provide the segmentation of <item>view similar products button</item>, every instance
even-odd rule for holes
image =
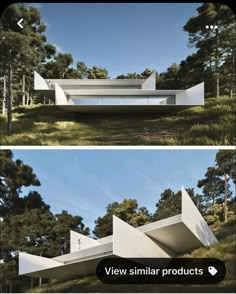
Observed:
[[[97,266],[97,276],[102,282],[112,284],[180,284],[210,284],[217,283],[223,280],[225,276],[226,270],[224,263],[218,259],[212,258],[133,258],[129,259],[121,258],[108,258],[99,262]]]

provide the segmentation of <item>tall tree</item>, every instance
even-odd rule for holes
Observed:
[[[0,153],[0,217],[3,217],[10,213],[12,214],[22,212],[25,208],[25,204],[24,199],[20,197],[22,191],[22,187],[39,186],[40,182],[37,177],[34,173],[32,168],[24,163],[18,159],[14,161],[13,158],[13,153],[9,150],[1,150]],[[29,196],[29,198],[33,196]]]
[[[42,67],[42,63],[55,54],[55,47],[47,43],[46,37],[44,34],[46,27],[42,20],[39,11],[35,8],[20,3],[11,5],[6,8],[1,16],[0,22],[1,28],[1,41],[0,45],[1,55],[1,64],[0,77],[7,77],[7,103],[8,125],[8,131],[10,134],[12,127],[12,104],[18,104],[21,99],[17,99],[15,95],[22,95],[22,104],[25,103],[24,98],[25,92],[31,90],[32,73],[34,69]],[[16,21],[22,18],[27,25],[23,30],[18,26]],[[22,78],[25,80],[22,86]],[[24,86],[26,82],[28,86]]]
[[[207,171],[205,175],[204,179],[199,180],[197,185],[199,188],[203,188],[204,201],[207,205],[209,207],[215,204],[216,201],[222,199],[222,195],[224,195],[224,182],[219,175],[215,167],[208,167]]]
[[[227,60],[230,59],[233,63],[232,67],[229,68],[230,76],[230,82],[229,86],[231,87],[230,92],[233,93],[233,86],[235,79],[235,74],[234,69],[235,65],[235,46],[236,48],[235,31],[236,25],[234,12],[229,7],[220,3],[204,3],[197,9],[198,15],[190,18],[183,28],[189,33],[189,44],[196,47],[201,54],[202,58],[203,58],[205,70],[209,69],[209,71],[213,74],[215,82],[215,89],[214,94],[217,98],[220,94],[220,74]],[[214,25],[212,27],[208,25]]]
[[[167,189],[162,192],[159,200],[156,204],[156,210],[153,216],[154,221],[155,220],[159,220],[162,219],[181,213],[181,192],[175,193],[171,189]]]
[[[176,215],[181,213],[181,208],[182,210],[181,203],[181,197],[182,193],[181,191],[175,192],[170,189],[167,189],[162,192],[158,201],[156,204],[156,210],[153,215],[153,219],[154,221],[159,220]],[[193,188],[187,188],[186,190],[189,195],[195,204],[202,213],[204,208],[204,206],[203,208],[202,203],[200,195],[195,195],[194,190]]]
[[[236,185],[236,152],[233,150],[219,150],[221,151],[217,152],[215,161],[216,163],[216,169],[219,175],[223,177],[224,179],[224,216],[225,222],[227,222],[228,216],[228,199],[231,195],[229,191],[228,179],[231,179]]]

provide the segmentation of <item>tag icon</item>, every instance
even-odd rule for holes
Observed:
[[[213,266],[209,266],[208,268],[208,272],[213,276],[215,276],[217,274],[218,270]]]

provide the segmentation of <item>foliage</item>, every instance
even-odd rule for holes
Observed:
[[[56,51],[55,47],[47,42],[47,39],[45,33],[46,29],[46,25],[42,20],[40,13],[36,8],[19,3],[8,6],[4,11],[0,20],[2,29],[1,36],[2,42],[0,43],[1,57],[1,64],[0,77],[9,76],[9,62],[11,63],[13,75],[13,83],[12,87],[14,100],[14,104],[17,105],[21,104],[25,106],[25,95],[32,96],[32,87],[33,71],[37,69],[39,72],[45,62],[53,57]],[[16,23],[16,20],[22,18],[27,24],[23,31]],[[23,76],[26,77],[25,82],[25,86],[22,94],[22,82]],[[1,89],[1,97],[2,93],[3,89]]]
[[[176,215],[181,213],[182,208],[181,207],[181,197],[182,193],[183,192],[179,191],[176,193],[170,189],[165,189],[161,194],[157,203],[156,204],[156,210],[153,215],[152,220],[153,218],[153,221],[159,220]],[[186,190],[189,195],[192,199],[195,204],[202,213],[204,212],[204,208],[205,208],[202,201],[202,196],[198,194],[194,195],[194,189],[190,188],[186,189]]]
[[[197,8],[198,15],[190,18],[184,26],[184,30],[189,33],[189,44],[194,46],[198,49],[197,53],[202,63],[203,74],[202,78],[207,82],[207,94],[219,96],[220,92],[224,94],[228,92],[232,94],[235,90],[235,76],[234,72],[235,62],[235,27],[236,25],[234,12],[226,5],[219,3],[205,3]],[[206,25],[213,24],[217,26],[215,29],[207,29]],[[221,83],[221,89],[219,86],[221,80],[223,80],[224,84]],[[227,72],[226,76],[223,74]]]
[[[215,167],[208,167],[206,174],[204,179],[198,181],[198,187],[203,189],[203,193],[205,201],[210,207],[208,211],[210,215],[212,215],[211,211],[215,211],[214,218],[211,216],[208,217],[211,222],[217,219],[215,216],[217,213],[219,217],[222,221],[222,212],[219,212],[220,204],[224,203],[222,207],[224,211],[223,215],[225,220],[227,220],[228,214],[228,201],[231,199],[232,193],[229,188],[230,187],[229,180],[231,180],[235,185],[235,179],[236,169],[235,165],[236,159],[236,154],[234,150],[221,150],[217,152],[215,160]]]
[[[208,167],[206,174],[204,179],[198,181],[198,186],[199,188],[203,188],[203,192],[205,197],[205,200],[208,204],[208,202],[212,201],[211,205],[214,205],[217,200],[221,199],[223,194],[224,194],[224,181],[218,176],[217,171],[215,167]]]
[[[9,150],[0,150],[0,213],[1,211],[0,222],[1,235],[0,242],[0,291],[3,292],[23,290],[30,285],[29,278],[20,278],[17,271],[18,263],[18,252],[25,252],[42,256],[53,257],[69,251],[68,240],[68,235],[70,230],[74,230],[83,234],[88,235],[90,232],[89,228],[84,225],[82,217],[78,216],[73,216],[66,211],[53,215],[50,211],[50,206],[44,202],[40,194],[36,191],[30,191],[27,195],[22,197],[22,187],[39,186],[40,182],[30,166],[24,164],[22,160],[14,160],[13,153]]]
[[[2,150],[0,153],[0,217],[4,216],[10,213],[12,214],[21,212],[31,207],[37,203],[39,206],[39,208],[48,208],[48,206],[43,202],[41,197],[38,193],[34,191],[29,193],[25,198],[20,198],[22,187],[37,186],[41,185],[38,179],[30,166],[26,165],[20,160],[12,161],[13,155],[10,150]],[[36,201],[34,204],[31,202]]]
[[[106,213],[103,217],[99,217],[95,222],[95,228],[93,232],[98,238],[101,238],[112,234],[112,219],[113,215],[115,215],[127,223],[135,227],[143,225],[147,223],[151,222],[151,216],[147,209],[143,207],[138,208],[137,200],[133,199],[125,199],[121,203],[115,202],[108,205],[106,209]]]

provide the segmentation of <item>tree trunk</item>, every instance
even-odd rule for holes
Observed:
[[[12,65],[11,50],[9,50],[8,71],[8,89],[7,106],[7,126],[8,134],[11,134],[12,128]]]
[[[25,106],[25,76],[23,73],[22,80],[22,106]]]
[[[228,215],[227,200],[228,191],[227,186],[228,186],[227,183],[227,174],[224,175],[225,184],[224,199],[224,220],[226,223],[228,219]]]
[[[216,29],[216,58],[215,63],[216,79],[216,96],[218,99],[220,94],[219,83],[219,46],[218,42],[219,44],[218,39],[218,29]]]
[[[29,92],[28,90],[27,95],[26,105],[29,105]]]
[[[4,115],[6,111],[6,77],[4,74],[3,81],[3,95],[2,110],[2,114]]]
[[[219,73],[217,73],[216,84],[216,96],[218,99],[220,95],[219,86]]]

